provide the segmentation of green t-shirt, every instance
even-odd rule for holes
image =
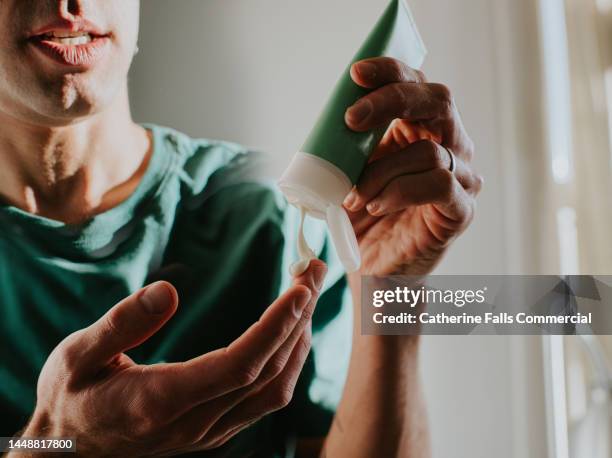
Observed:
[[[92,323],[117,302],[152,281],[163,279],[172,282],[181,294],[178,312],[164,328],[145,343],[128,354],[140,363],[183,361],[228,344],[253,323],[273,300],[292,283],[287,268],[296,257],[295,241],[299,220],[296,210],[286,204],[271,180],[264,179],[265,155],[249,152],[237,145],[206,140],[194,140],[168,128],[145,126],[153,132],[154,148],[151,162],[137,190],[124,203],[75,227],[0,205],[0,436],[9,436],[24,427],[34,408],[37,377],[49,353],[67,335]],[[343,272],[320,222],[309,221],[306,234],[314,248],[329,265],[329,272],[313,323],[313,347],[289,407],[264,419],[225,446],[230,456],[240,456],[244,452],[256,451],[258,456],[280,456],[286,438],[323,436],[327,431],[342,390],[350,353],[352,312]]]

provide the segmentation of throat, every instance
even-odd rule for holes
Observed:
[[[5,174],[0,168],[0,199],[7,204],[36,215],[68,224],[80,224],[119,205],[130,197],[136,190],[147,170],[153,153],[152,140],[147,136],[149,142],[146,147],[129,155],[131,148],[127,147],[122,155],[115,154],[107,156],[93,149],[90,156],[80,160],[63,149],[55,149],[52,154],[41,154],[36,165],[32,165],[29,169],[13,167],[17,173]],[[117,164],[116,157],[123,157],[121,168]]]
[[[22,186],[16,201],[8,203],[29,213],[69,224],[78,224],[105,210],[107,197],[97,192],[85,172],[80,171],[75,176],[55,182],[51,182],[41,187],[29,185]]]

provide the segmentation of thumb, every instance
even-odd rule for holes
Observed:
[[[178,295],[174,287],[169,283],[161,281],[148,286],[125,299],[116,305],[97,321],[80,333],[81,357],[78,366],[85,370],[95,369],[104,367],[118,355],[141,344],[158,331],[170,318],[176,311],[178,304]]]

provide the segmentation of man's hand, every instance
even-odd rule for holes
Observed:
[[[160,329],[175,313],[178,303],[177,293],[170,284],[163,282],[153,284],[122,301],[94,324],[69,336],[50,355],[39,377],[37,406],[31,421],[23,435],[30,437],[76,437],[78,452],[84,456],[142,456],[175,454],[219,447],[240,431],[264,416],[287,405],[291,399],[295,385],[310,347],[311,318],[326,271],[325,264],[313,260],[306,273],[296,280],[295,285],[270,306],[258,321],[228,347],[201,356],[187,362],[146,366],[135,364],[124,352],[139,345]]]
[[[374,90],[346,111],[346,124],[355,131],[365,131],[392,123],[381,143],[354,189],[345,201],[359,241],[363,260],[362,273],[375,275],[406,274],[424,275],[430,273],[439,261],[449,245],[471,222],[475,207],[475,198],[482,185],[483,179],[474,173],[470,165],[474,152],[474,146],[465,130],[449,89],[441,84],[427,83],[423,73],[391,58],[375,58],[358,62],[351,68],[351,75],[356,84]],[[456,165],[454,173],[450,171],[451,157],[447,148],[454,152]]]

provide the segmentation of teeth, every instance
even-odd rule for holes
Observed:
[[[53,31],[48,34],[48,35],[52,37],[63,38],[71,38],[78,37],[86,35],[90,35],[88,33],[81,31],[69,32],[71,31]]]
[[[88,34],[82,34],[77,36],[67,37],[61,37],[55,36],[49,37],[49,41],[65,45],[82,45],[90,43],[92,41],[92,37]]]

